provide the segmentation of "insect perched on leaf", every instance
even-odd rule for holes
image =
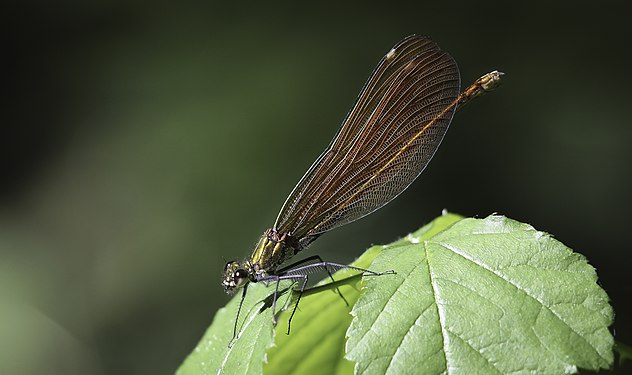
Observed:
[[[288,280],[298,284],[298,298],[288,322],[288,328],[308,281],[309,274],[323,270],[331,276],[333,272],[343,269],[357,270],[366,275],[379,276],[393,271],[378,272],[326,261],[315,255],[281,268],[291,258],[307,247],[322,234],[363,217],[382,207],[406,189],[424,169],[441,143],[456,110],[472,99],[496,87],[503,73],[494,71],[485,75],[461,92],[459,70],[453,58],[441,49],[428,37],[412,35],[395,45],[381,60],[362,90],[356,102],[328,147],[316,160],[298,183],[285,202],[273,226],[264,232],[250,257],[243,262],[230,261],[225,265],[222,283],[227,293],[234,293],[239,287],[243,290],[232,337],[236,337],[238,317],[250,282],[275,283],[272,307],[274,317],[280,280]]]

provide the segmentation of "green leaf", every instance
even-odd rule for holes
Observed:
[[[339,295],[327,289],[332,289],[332,285],[322,285],[329,282],[328,277],[318,284],[322,286],[305,293],[300,302],[300,306],[292,321],[290,336],[286,334],[288,325],[289,311],[285,311],[280,315],[276,330],[276,343],[270,308],[265,308],[260,312],[263,306],[268,307],[274,286],[267,287],[260,284],[250,285],[243,306],[240,318],[240,332],[232,347],[228,349],[228,344],[232,336],[234,323],[241,294],[239,293],[223,308],[218,311],[211,325],[194,350],[176,372],[180,375],[230,373],[260,373],[266,359],[264,370],[268,373],[307,373],[320,372],[325,368],[327,373],[353,373],[353,363],[344,358],[345,333],[352,319],[350,314],[351,308],[359,296],[363,283],[359,277],[347,278],[358,273],[354,271],[344,270],[334,275],[340,289],[350,306],[346,305]],[[458,215],[448,214],[437,219],[420,230],[435,233],[461,219]],[[362,268],[370,268],[371,262],[385,246],[374,246],[368,250],[351,265]],[[278,301],[277,309],[292,306],[287,300],[287,294]]]
[[[177,375],[230,373],[249,374],[261,374],[266,349],[272,345],[273,338],[271,302],[270,297],[273,289],[261,284],[254,284],[249,286],[243,305],[239,321],[239,334],[230,347],[228,345],[232,337],[234,325],[241,294],[239,293],[223,308],[218,311],[211,325],[197,346],[177,371]],[[282,306],[287,300],[287,294],[278,299],[277,306]]]
[[[394,373],[501,373],[520,372],[543,373],[573,373],[579,368],[590,369],[609,368],[613,361],[613,338],[608,329],[614,316],[606,294],[596,283],[596,273],[585,259],[545,233],[534,230],[531,226],[499,216],[491,216],[485,219],[465,219],[433,236],[409,236],[394,247],[382,249],[370,268],[392,267],[398,275],[366,280],[366,290],[359,298],[352,311],[354,319],[348,331],[347,358],[356,362],[356,372],[373,374]]]
[[[270,305],[273,288],[258,284],[250,285],[240,319],[239,339],[228,349],[240,296],[236,295],[225,308],[219,310],[204,337],[179,369],[177,374],[260,373],[318,373],[341,374],[362,373],[456,373],[521,372],[552,373],[573,372],[578,368],[595,369],[611,366],[613,340],[608,328],[612,321],[612,312],[605,293],[596,283],[596,274],[586,260],[546,234],[535,230],[530,226],[497,215],[482,219],[464,219],[447,213],[415,232],[389,245],[372,247],[352,264],[358,267],[379,271],[394,269],[398,274],[359,278],[354,271],[344,270],[333,275],[337,281],[333,284],[327,278],[304,294],[291,325],[291,334],[287,336],[288,318],[298,294],[284,293],[276,307],[282,310],[277,327],[273,327]],[[350,306],[346,305],[334,288],[339,288]]]
[[[289,311],[283,314],[276,329],[277,333],[274,347],[268,351],[268,362],[264,367],[264,374],[311,374],[315,373],[338,374],[352,374],[354,364],[344,358],[346,332],[352,320],[351,307],[347,306],[338,294],[328,291],[317,291],[301,298],[300,309],[293,317],[290,336],[286,334]],[[351,265],[375,271],[383,271],[394,268],[390,265],[385,265],[378,267],[370,266],[374,259],[384,249],[397,247],[401,244],[411,243],[405,238],[388,246],[374,246],[368,250]],[[463,218],[453,214],[447,214],[438,218],[415,233],[416,236],[431,236],[443,230]],[[359,297],[364,282],[356,277],[340,287],[340,291],[352,307]],[[342,280],[358,273],[355,271],[343,270],[334,275],[336,280]],[[364,278],[379,281],[394,275],[384,275],[377,277],[367,276]],[[332,289],[331,284],[327,284],[328,289]],[[329,280],[325,279],[321,284]]]

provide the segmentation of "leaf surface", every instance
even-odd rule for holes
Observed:
[[[327,278],[305,293],[291,324],[291,335],[287,335],[289,311],[297,297],[297,293],[285,293],[280,298],[276,308],[282,309],[277,326],[273,327],[270,306],[274,286],[250,285],[239,323],[239,338],[228,348],[240,295],[235,296],[226,307],[219,310],[203,338],[178,371],[179,375],[197,374],[318,373],[345,374],[358,373],[378,374],[387,373],[574,373],[579,368],[590,369],[609,368],[613,361],[613,338],[608,328],[612,324],[613,315],[606,293],[596,284],[596,273],[583,256],[574,252],[550,236],[527,225],[496,215],[483,219],[464,219],[458,215],[446,214],[415,232],[389,245],[372,247],[352,264],[375,271],[395,270],[397,274],[359,277],[356,271],[343,270],[334,275],[334,285]],[[350,306],[334,291],[339,288]]]
[[[398,271],[394,278],[366,279],[366,292],[361,295],[352,312],[355,318],[348,331],[347,358],[356,362],[356,372],[374,374],[420,373],[574,373],[579,368],[590,369],[609,368],[613,363],[613,338],[608,328],[614,318],[607,295],[596,283],[596,273],[583,256],[574,252],[552,237],[529,226],[497,215],[484,219],[465,219],[430,238],[407,236],[409,243],[382,250],[373,263],[372,268],[391,267]]]

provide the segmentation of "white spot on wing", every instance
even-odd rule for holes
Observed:
[[[394,58],[396,54],[396,50],[394,48],[392,49],[388,52],[386,56],[386,60],[390,60]]]

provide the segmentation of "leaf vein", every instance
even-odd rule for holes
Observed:
[[[517,283],[513,281],[505,275],[496,271],[485,264],[481,263],[474,259],[463,253],[457,248],[447,243],[433,242],[432,243],[445,248],[460,256],[464,259],[486,270],[492,274],[508,283],[528,297],[538,302],[542,306],[546,308],[549,312],[567,327],[584,342],[596,352],[603,359],[607,361],[598,350],[595,349],[585,337],[578,332],[548,305],[536,296],[529,294],[528,290],[523,289]],[[427,246],[426,251],[427,253]]]
[[[492,362],[481,353],[481,351],[472,346],[467,340],[460,336],[455,332],[448,329],[446,330],[451,333],[463,343],[468,346],[471,350],[479,354],[479,356],[483,359],[496,370],[497,373],[502,374],[503,372]]]
[[[442,337],[443,354],[445,362],[445,367],[447,373],[449,368],[446,348],[447,342],[446,331],[444,330],[445,324],[445,317],[444,317],[437,301],[437,296],[438,294],[436,288],[435,281],[430,268],[430,262],[428,250],[428,241],[424,241],[423,247],[425,254],[427,268],[428,274],[429,279],[432,290],[433,297],[437,309],[437,313],[439,318],[439,324]]]

